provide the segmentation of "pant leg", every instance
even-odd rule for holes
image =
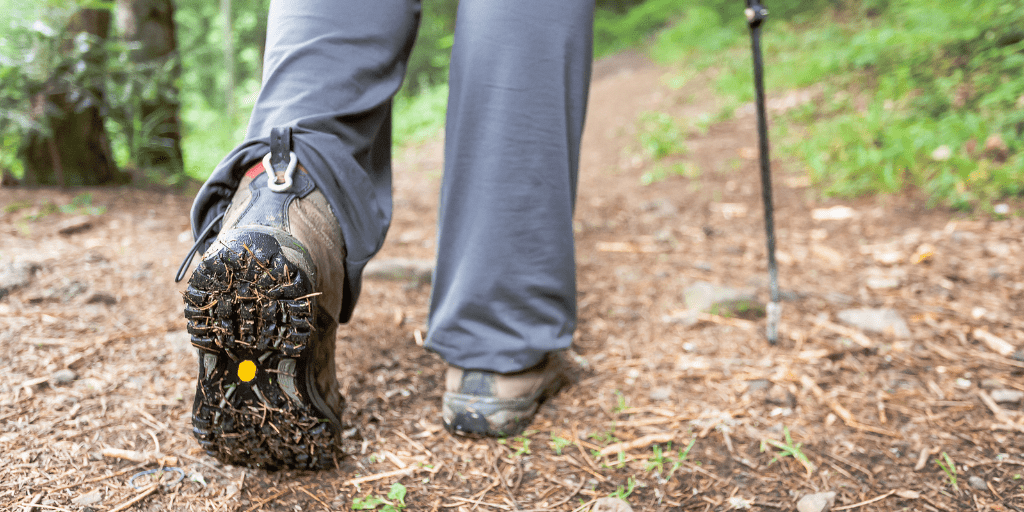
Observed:
[[[359,293],[361,269],[382,244],[391,219],[391,99],[401,85],[420,16],[420,0],[272,0],[268,17],[268,34],[262,87],[251,117],[245,140],[221,162],[199,192],[191,211],[193,234],[198,234],[217,214],[225,210],[243,172],[269,152],[269,134],[273,127],[293,126],[294,151],[327,198],[342,227],[346,246],[346,289],[340,320],[347,322]]]
[[[576,284],[572,219],[578,175],[579,147],[589,86],[592,51],[593,0],[462,0],[459,6],[451,63],[445,150],[445,168],[440,203],[438,253],[431,300],[427,346],[458,367],[508,373],[526,369],[540,362],[547,352],[569,347],[576,322]]]

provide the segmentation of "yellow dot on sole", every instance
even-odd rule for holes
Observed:
[[[248,382],[254,379],[256,374],[257,368],[255,363],[249,360],[245,360],[240,363],[238,367],[238,376],[240,380],[244,382]]]

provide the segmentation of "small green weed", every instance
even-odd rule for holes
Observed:
[[[666,459],[662,449],[660,445],[655,445],[652,447],[653,455],[647,462],[645,469],[645,471],[650,471],[657,469],[656,473],[660,475],[664,469],[664,466]]]
[[[686,153],[687,149],[684,143],[684,136],[672,116],[662,112],[644,112],[638,118],[638,138],[641,147],[646,156],[655,161],[659,160],[670,155],[681,155]]]
[[[802,443],[793,443],[788,427],[784,427],[784,442],[772,439],[763,439],[761,445],[760,452],[771,451],[771,446],[779,450],[779,456],[773,454],[773,458],[769,464],[773,463],[781,457],[791,456],[802,464],[807,472],[808,476],[815,470],[815,466],[801,450]]]
[[[941,468],[946,475],[951,485],[955,490],[959,490],[957,479],[957,472],[956,465],[947,452],[943,451],[940,458],[935,459],[935,463]]]
[[[702,174],[699,169],[695,164],[688,162],[679,162],[668,165],[662,164],[655,164],[651,170],[647,171],[641,175],[640,181],[642,185],[647,186],[662,181],[671,176],[680,176],[693,179],[698,177]]]
[[[384,505],[379,512],[398,512],[407,507],[404,500],[407,490],[405,486],[398,482],[394,482],[387,495],[386,499],[373,495],[362,498],[353,498],[352,510],[376,510],[378,506]]]
[[[29,201],[15,201],[4,206],[3,211],[8,214],[17,212],[24,209],[31,207],[32,203]]]
[[[609,494],[609,497],[616,498],[623,500],[628,502],[628,497],[631,495],[637,484],[636,480],[633,476],[629,476],[627,480],[627,484],[625,487],[621,486],[617,487],[616,491]]]
[[[521,435],[513,438],[513,442],[518,442],[519,446],[513,456],[518,457],[531,454],[530,446],[531,440],[528,436],[538,433],[536,430],[527,430]],[[507,439],[498,439],[498,444],[509,445],[509,440]]]
[[[555,432],[551,432],[551,441],[549,444],[553,450],[557,455],[561,455],[563,450],[567,447],[574,444],[574,442],[570,440],[556,435]]]
[[[625,397],[621,391],[615,390],[614,392],[616,396],[617,403],[613,411],[614,414],[619,414],[627,410],[628,406]]]
[[[691,450],[695,444],[697,438],[693,438],[685,449],[678,451],[676,459],[673,463],[666,479],[670,479],[674,474],[682,465],[687,459]]]

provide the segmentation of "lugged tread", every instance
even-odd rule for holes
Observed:
[[[269,234],[247,232],[198,265],[184,294],[184,311],[192,343],[200,352],[200,369],[193,411],[193,433],[199,442],[212,456],[225,463],[273,470],[285,467],[301,469],[327,469],[335,466],[339,425],[332,424],[331,416],[315,407],[309,393],[316,393],[307,363],[312,359],[312,343],[318,328],[327,320],[322,309],[317,307],[312,282],[296,265],[289,265],[282,254],[279,243]],[[243,365],[255,364],[255,377],[247,383],[240,378]],[[278,368],[295,368],[294,376],[285,374]]]

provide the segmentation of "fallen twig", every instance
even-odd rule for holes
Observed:
[[[160,484],[158,482],[154,482],[145,488],[137,495],[133,498],[110,510],[107,512],[118,512],[126,510],[155,492],[158,488]]]
[[[100,453],[105,457],[117,458],[142,463],[156,463],[163,466],[173,466],[177,465],[178,461],[177,457],[157,452],[143,452],[111,448],[103,448]]]
[[[821,401],[826,403],[844,422],[847,426],[856,429],[896,438],[900,437],[899,435],[884,429],[860,423],[850,411],[834,400],[827,397],[824,391],[808,375],[801,375],[800,380],[805,387],[811,390],[816,397]]]
[[[287,488],[273,495],[258,502],[244,512],[253,512],[258,509],[264,505],[292,491],[292,488]]]
[[[838,512],[839,511],[852,509],[857,508],[871,504],[882,500],[896,493],[897,491],[893,490],[886,493],[871,499],[867,500],[861,502],[832,509]]]
[[[666,443],[675,440],[677,433],[667,432],[665,433],[653,434],[641,437],[631,441],[617,443],[604,447],[599,453],[601,457],[627,451],[638,448],[642,448],[659,443]]]

